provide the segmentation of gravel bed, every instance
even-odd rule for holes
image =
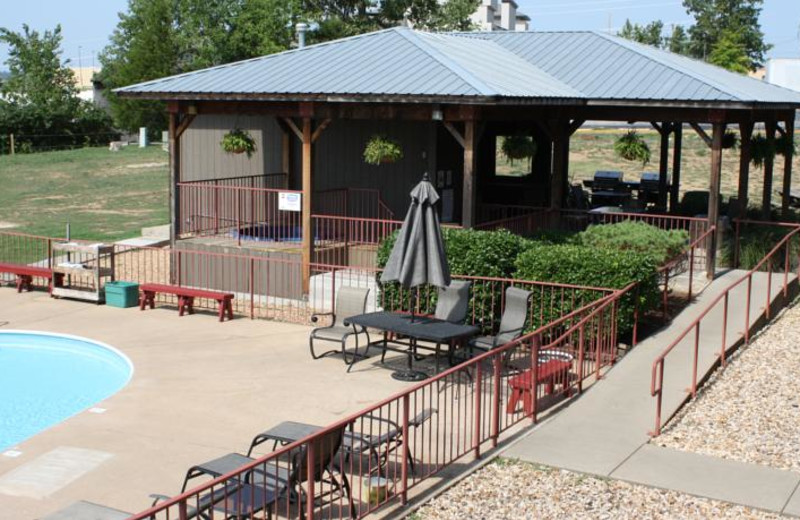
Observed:
[[[662,446],[734,460],[760,464],[782,469],[800,471],[800,443],[796,434],[800,429],[800,362],[800,306],[796,303],[784,310],[772,324],[733,357],[726,368],[718,371],[699,393],[697,399],[686,406],[653,443]]]
[[[407,520],[515,519],[707,519],[711,518],[764,519],[780,518],[775,514],[671,491],[662,490],[519,462],[501,459],[486,466],[434,499],[410,516]]]

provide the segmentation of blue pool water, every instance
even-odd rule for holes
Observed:
[[[0,331],[0,450],[6,449],[19,443],[116,393],[128,383],[133,370],[127,357],[112,348],[96,342],[78,337],[17,331]]]

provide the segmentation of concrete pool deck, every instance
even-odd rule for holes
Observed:
[[[84,411],[16,446],[17,457],[0,455],[0,519],[36,519],[81,499],[136,513],[150,505],[149,493],[177,494],[188,466],[233,451],[245,452],[254,434],[285,420],[325,425],[405,388],[406,384],[391,379],[391,369],[370,361],[361,362],[348,375],[341,357],[333,356],[313,361],[306,346],[310,327],[238,317],[231,322],[219,323],[211,312],[179,318],[174,307],[161,306],[141,313],[138,308],[122,309],[66,300],[51,299],[44,291],[20,294],[5,286],[0,288],[0,322],[1,328],[74,334],[106,343],[124,352],[134,364],[134,374],[128,385],[115,395],[94,405],[105,412]],[[90,453],[83,463],[69,458],[71,453]],[[54,483],[54,471],[60,472]]]

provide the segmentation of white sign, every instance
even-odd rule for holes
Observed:
[[[301,194],[292,192],[279,192],[279,210],[288,211],[301,212]]]

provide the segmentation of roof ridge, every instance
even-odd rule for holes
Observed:
[[[301,52],[312,49],[330,45],[335,43],[368,37],[388,32],[394,31],[401,28],[394,27],[392,28],[384,29],[321,42],[299,48],[288,49],[279,52],[227,63],[217,65],[210,67],[185,72],[121,87],[113,90],[115,92],[119,90],[148,85],[157,82],[181,78],[194,75],[201,75],[209,72],[240,65],[269,59],[277,56]]]
[[[447,68],[476,90],[479,94],[487,96],[495,96],[500,94],[493,89],[479,78],[445,55],[425,41],[421,31],[416,31],[400,28],[393,28],[408,41],[427,54],[436,61]],[[429,35],[438,37],[449,38],[449,36],[444,34],[424,33]]]
[[[734,88],[730,88],[707,76],[690,70],[678,68],[672,64],[667,62],[655,52],[655,55],[643,53],[642,50],[657,51],[667,53],[671,56],[688,60],[712,67],[717,66],[696,59],[656,48],[649,49],[645,45],[625,39],[621,37],[608,34],[598,31],[590,31],[595,35],[599,36],[608,41],[637,53],[641,56],[651,59],[672,70],[690,77],[705,84],[718,92],[735,97],[739,101],[751,101],[739,90]],[[722,70],[732,73],[723,68],[719,67]],[[748,78],[760,82],[761,81],[753,78]],[[749,76],[741,76],[745,78]]]

